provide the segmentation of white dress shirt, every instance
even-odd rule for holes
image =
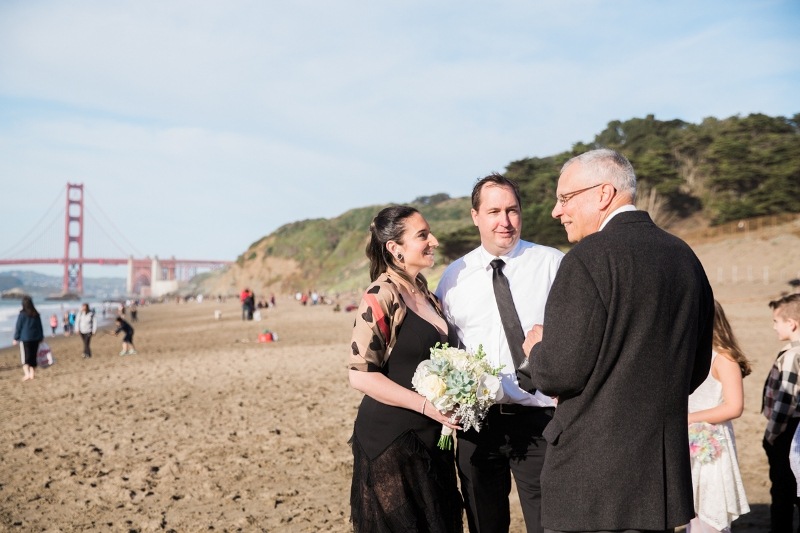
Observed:
[[[638,209],[634,205],[630,204],[626,204],[618,208],[611,212],[607,218],[602,222],[598,230],[598,231],[602,231],[611,219],[618,214],[624,212],[632,211],[636,211]]]
[[[435,292],[442,304],[446,320],[454,329],[458,339],[467,350],[475,352],[480,344],[492,366],[503,366],[501,372],[504,397],[499,403],[513,403],[530,406],[547,407],[556,405],[553,399],[538,392],[534,396],[519,387],[512,355],[510,351],[497,306],[493,289],[491,261],[496,258],[481,246],[452,263],[445,271]],[[543,323],[545,305],[550,288],[564,253],[554,249],[521,240],[508,255],[499,257],[506,263],[502,271],[508,279],[523,331],[527,333],[533,325]]]

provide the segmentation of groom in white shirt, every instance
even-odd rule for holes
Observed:
[[[505,276],[522,332],[542,322],[547,296],[563,255],[560,251],[520,240],[522,225],[519,189],[516,183],[498,174],[492,174],[477,181],[472,193],[472,218],[480,233],[481,245],[450,265],[444,273],[436,291],[454,336],[451,342],[474,352],[481,344],[492,366],[502,366],[503,400],[491,408],[480,432],[473,430],[458,433],[457,462],[470,533],[508,532],[510,523],[509,497],[513,472],[528,533],[542,533],[540,513],[541,502],[540,477],[546,446],[542,432],[554,414],[555,404],[551,397],[519,386],[512,350],[521,349],[522,340],[510,347],[496,297],[493,275]]]

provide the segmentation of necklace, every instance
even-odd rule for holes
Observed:
[[[410,294],[414,295],[417,293],[417,289],[413,283],[409,283],[401,278],[401,279],[394,281],[396,285],[403,287],[406,291],[410,292]],[[392,274],[386,272],[390,278],[393,278]]]

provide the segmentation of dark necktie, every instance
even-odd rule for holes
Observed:
[[[523,351],[522,347],[525,337],[510,289],[508,279],[503,273],[504,261],[498,258],[491,261],[491,265],[493,269],[492,280],[497,305],[508,344],[514,363],[519,384],[521,388],[532,393],[536,391],[531,382],[529,361]]]

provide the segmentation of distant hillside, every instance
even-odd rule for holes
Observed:
[[[237,294],[244,287],[249,287],[259,296],[267,292],[304,291],[316,289],[328,291],[348,291],[363,287],[368,283],[367,264],[365,253],[369,224],[377,212],[385,206],[370,206],[351,210],[334,219],[312,219],[287,224],[251,245],[246,252],[238,257],[236,263],[223,271],[207,274],[194,280],[201,291],[210,294]],[[450,233],[472,225],[469,215],[470,205],[468,198],[451,199],[445,193],[434,196],[418,198],[410,204],[419,209],[437,232]]]
[[[43,274],[32,271],[15,270],[0,273],[0,291],[16,288],[22,289],[26,293],[36,297],[44,297],[62,292],[62,277]],[[101,277],[103,278],[84,277],[84,288],[87,296],[102,297],[124,295],[126,288],[126,278]]]
[[[5,273],[0,273],[0,292],[6,290],[19,288],[22,286],[22,282],[16,277],[12,275]]]
[[[623,122],[613,121],[590,143],[577,143],[569,151],[543,158],[527,158],[512,162],[506,167],[506,175],[518,181],[523,198],[523,239],[563,248],[568,246],[563,229],[550,217],[560,168],[570,157],[594,148],[605,147],[619,150],[630,159],[636,171],[639,184],[637,206],[650,212],[657,224],[674,232],[713,226],[736,220],[782,213],[800,213],[800,113],[790,119],[757,114],[742,118],[737,116],[722,120],[708,118],[698,125],[677,120],[659,121],[652,116]],[[369,223],[381,206],[370,206],[351,210],[334,219],[314,219],[290,223],[254,243],[228,269],[197,278],[198,290],[214,294],[236,294],[246,285],[258,293],[312,290],[342,291],[364,287],[368,281],[364,251]],[[427,218],[441,243],[438,263],[451,261],[477,245],[478,237],[469,215],[469,199],[438,195],[419,198],[413,203]]]

